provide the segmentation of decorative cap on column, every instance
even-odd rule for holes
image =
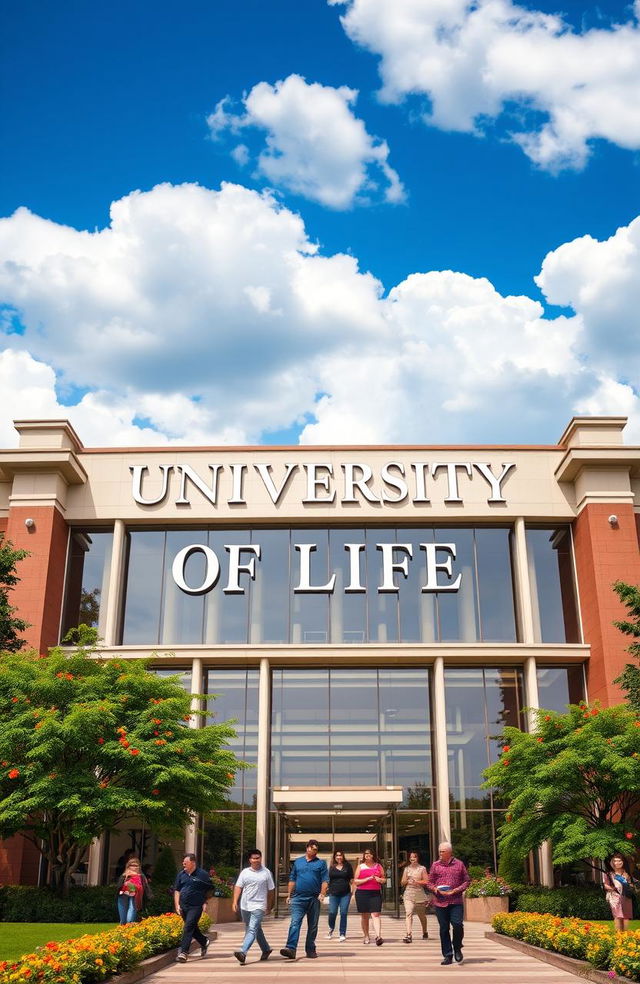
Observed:
[[[628,418],[623,416],[574,416],[558,441],[559,446],[564,448],[581,447],[607,447],[623,444],[622,432],[626,426]]]
[[[49,420],[14,420],[14,426],[20,435],[19,447],[34,449],[63,449],[81,452],[85,448],[69,421],[64,419],[51,419]]]

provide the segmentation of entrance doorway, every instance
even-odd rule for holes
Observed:
[[[341,849],[355,870],[366,848],[371,848],[379,858],[387,877],[386,885],[382,886],[383,911],[392,915],[398,915],[398,877],[395,845],[397,841],[395,811],[382,811],[378,810],[345,812],[298,811],[292,813],[284,812],[278,814],[276,829],[276,870],[274,874],[277,883],[276,916],[287,916],[287,907],[285,902],[289,874],[292,861],[304,854],[308,839],[316,839],[319,844],[319,855],[330,865],[334,850]]]

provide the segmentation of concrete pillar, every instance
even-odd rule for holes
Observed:
[[[436,657],[433,670],[433,728],[436,800],[436,804],[438,816],[438,837],[440,842],[451,840],[451,828],[449,799],[448,758],[446,732],[446,718],[444,672],[444,657]]]
[[[201,702],[198,695],[202,694],[202,659],[198,657],[194,657],[192,661],[192,668],[191,691],[192,697],[191,706],[191,710],[194,711],[201,709]],[[198,854],[198,836],[199,816],[192,813],[191,818],[185,829],[185,845],[184,850],[185,854],[190,853]],[[199,716],[192,716],[189,721],[189,727],[194,728],[199,728],[201,720]]]
[[[533,609],[527,552],[525,521],[522,517],[516,517],[514,524],[513,547],[513,563],[519,640],[523,643],[531,644],[535,642],[535,617]]]
[[[113,538],[107,595],[104,635],[104,645],[109,647],[118,645],[119,641],[118,635],[119,631],[122,606],[122,596],[124,580],[124,563],[126,540],[126,527],[123,520],[116,520],[114,524]]]
[[[269,794],[270,707],[271,702],[270,697],[270,666],[269,661],[266,657],[261,659],[260,665],[258,709],[257,787],[256,804],[257,813],[256,820],[256,847],[263,852],[263,857],[267,856],[268,842]]]

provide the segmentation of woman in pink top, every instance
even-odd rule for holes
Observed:
[[[380,915],[382,904],[381,886],[387,881],[384,871],[375,854],[371,849],[366,849],[363,853],[362,860],[358,866],[354,878],[356,907],[361,916],[361,922],[364,944],[370,944],[369,926],[370,918],[373,923],[376,945],[382,945]]]

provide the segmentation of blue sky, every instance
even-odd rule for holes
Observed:
[[[620,3],[465,4],[463,0],[357,0],[149,2],[97,4],[24,0],[2,14],[0,209],[0,384],[4,393],[0,444],[13,444],[12,417],[68,414],[87,444],[271,442],[554,442],[572,413],[623,413],[631,416],[630,436],[640,438],[637,380],[638,342],[640,135],[640,33],[633,6]]]

